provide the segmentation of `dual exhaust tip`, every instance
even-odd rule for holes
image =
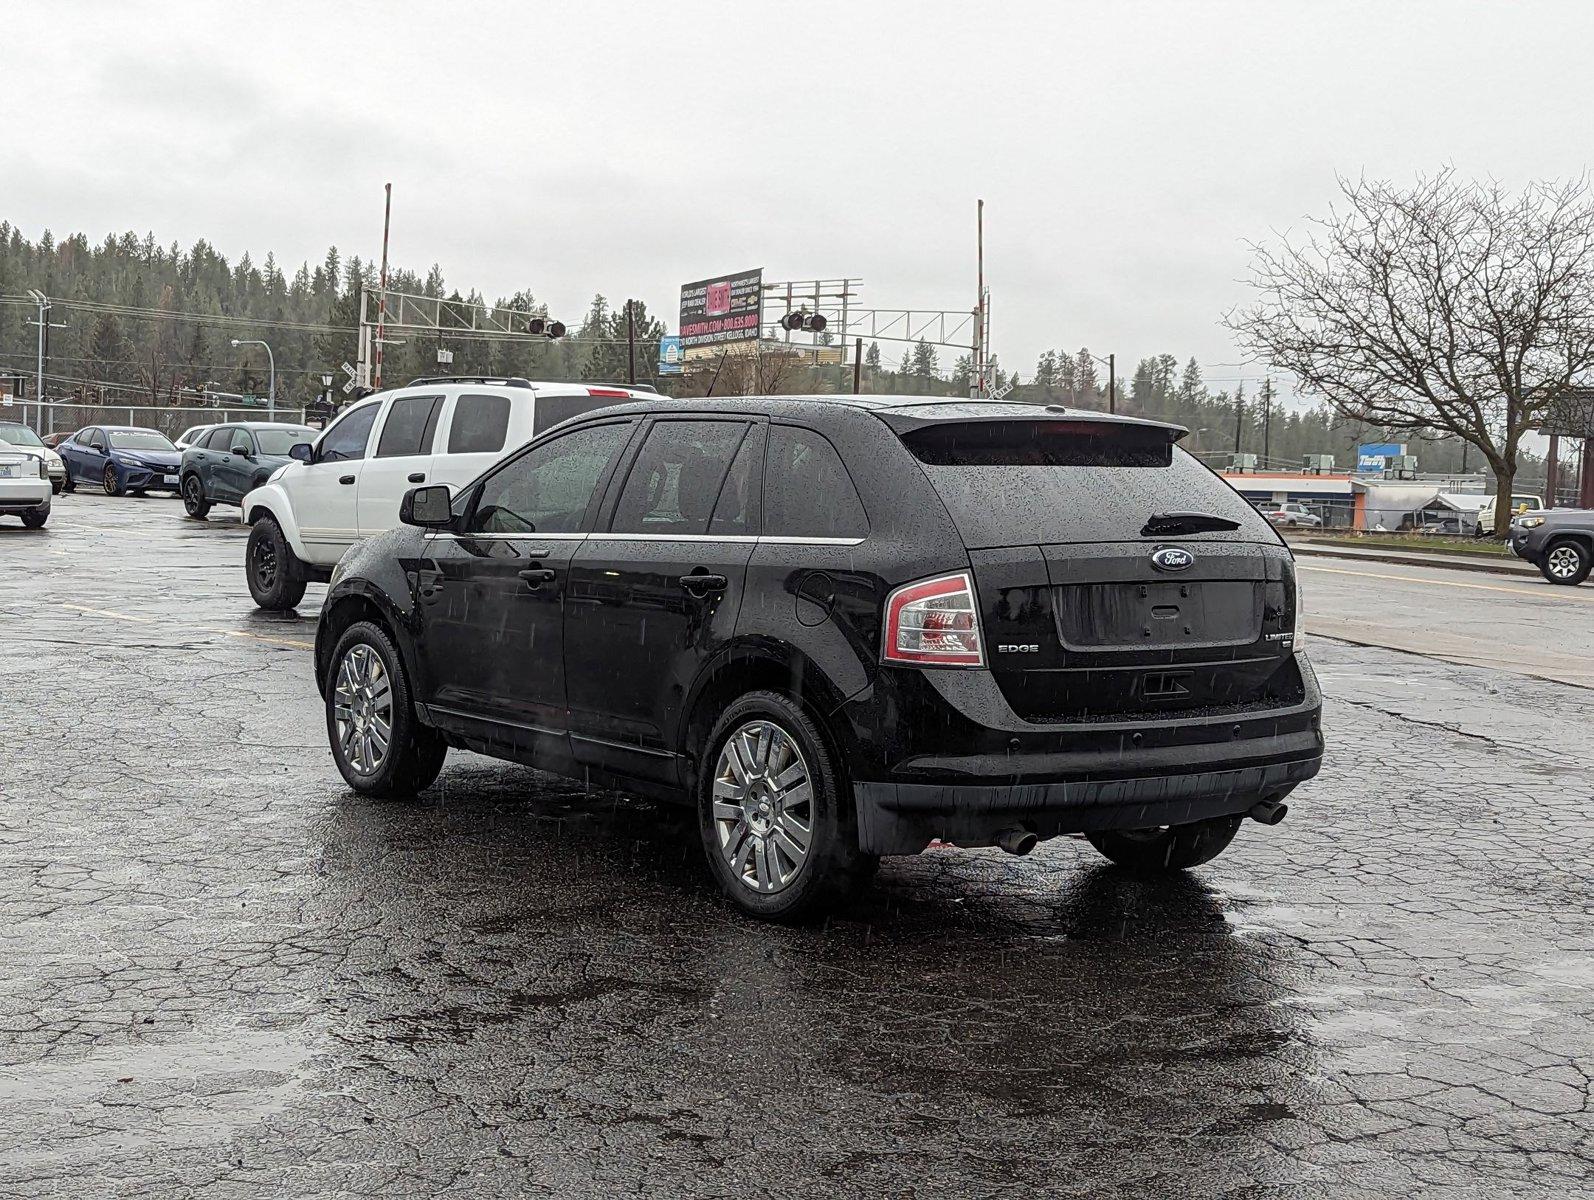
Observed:
[[[1008,854],[1022,856],[1029,854],[1038,843],[1038,837],[1034,832],[1018,826],[1003,828],[993,836],[994,844]],[[1268,826],[1275,826],[1283,820],[1288,811],[1287,805],[1279,800],[1267,798],[1252,806],[1246,813],[1251,819]]]

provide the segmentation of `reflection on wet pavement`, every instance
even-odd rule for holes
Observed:
[[[421,802],[378,804],[345,791],[327,755],[306,652],[312,621],[261,622],[241,589],[239,530],[94,497],[70,497],[52,518],[50,539],[3,544],[7,691],[0,807],[0,1195],[613,1195],[1568,1196],[1586,1191],[1590,1152],[1592,747],[1575,736],[1543,755],[1520,714],[1555,732],[1588,728],[1590,692],[1413,658],[1407,688],[1391,694],[1387,654],[1317,640],[1333,756],[1276,830],[1250,824],[1227,856],[1182,880],[1146,884],[1118,874],[1081,841],[1055,840],[1024,859],[952,848],[888,862],[863,905],[818,927],[751,924],[720,903],[700,864],[695,827],[685,814],[460,753]],[[67,570],[82,553],[102,555],[106,571]]]

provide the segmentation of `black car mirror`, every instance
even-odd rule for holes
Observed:
[[[400,509],[400,521],[405,524],[425,528],[441,528],[452,524],[451,497],[449,486],[440,484],[411,488],[404,496]]]
[[[251,457],[251,452],[249,448],[242,444],[236,444],[231,448],[230,453],[247,458]]]
[[[295,443],[290,449],[289,456],[293,459],[307,463],[312,461],[313,451],[313,446],[309,442]]]

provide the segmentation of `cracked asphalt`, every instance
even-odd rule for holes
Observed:
[[[308,658],[318,586],[295,620],[256,614],[241,580],[242,532],[225,508],[194,524],[174,500],[62,496],[44,532],[0,521],[0,1196],[657,1196],[1554,1197],[1594,1195],[1594,910],[1594,691],[1508,671],[1315,638],[1331,757],[1275,830],[1252,824],[1217,862],[1170,883],[1130,881],[1075,839],[1047,843],[1026,859],[958,849],[887,861],[864,904],[821,928],[752,924],[717,899],[683,814],[465,754],[453,754],[435,790],[416,803],[375,803],[346,791],[328,755]],[[1568,602],[1541,619],[1585,645],[1594,610]]]

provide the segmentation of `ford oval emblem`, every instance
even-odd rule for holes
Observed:
[[[1155,551],[1151,556],[1151,561],[1156,568],[1163,571],[1181,571],[1189,568],[1195,560],[1193,554],[1180,547],[1165,547]]]

